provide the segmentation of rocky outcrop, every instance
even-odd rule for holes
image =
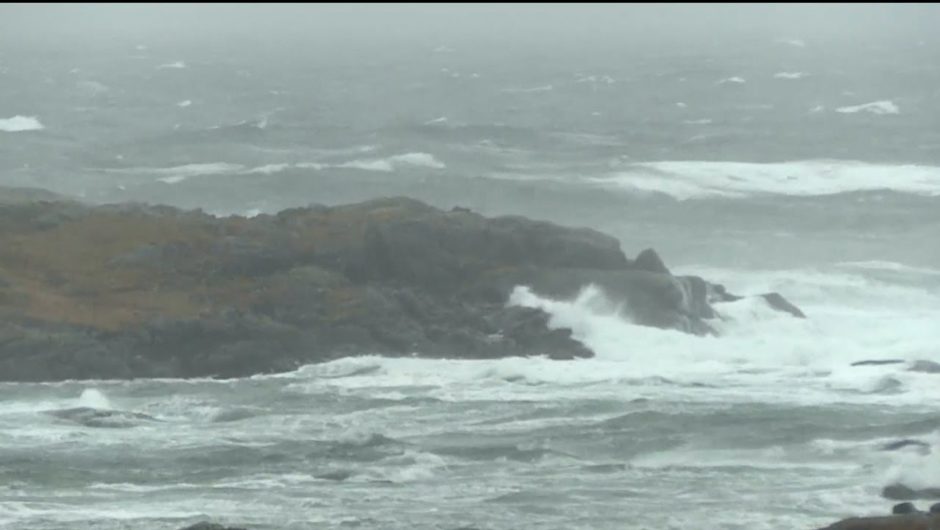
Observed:
[[[910,502],[895,505],[892,510],[892,514],[885,516],[855,517],[842,520],[818,530],[929,530],[940,527],[940,505],[936,504],[930,507],[929,512],[921,512]]]
[[[523,285],[546,297],[573,297],[588,284],[597,285],[638,324],[713,335],[709,320],[719,316],[713,304],[740,299],[702,278],[673,276],[652,249],[630,261],[615,238],[589,229],[568,228],[514,216],[487,218],[462,208],[445,212],[408,198],[389,198],[336,207],[310,206],[252,218],[216,218],[202,212],[136,204],[91,207],[73,202],[22,200],[0,203],[0,380],[39,381],[64,379],[203,376],[232,377],[289,370],[304,364],[364,353],[471,358],[544,355],[558,360],[593,355],[567,329],[550,329],[548,315],[539,309],[506,306],[513,287]]]

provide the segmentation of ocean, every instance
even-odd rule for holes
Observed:
[[[377,351],[280,374],[229,380],[74,381],[36,384],[0,383],[0,529],[174,529],[205,519],[253,529],[359,528],[364,529],[811,529],[850,515],[889,512],[880,488],[897,480],[913,487],[940,486],[937,457],[917,450],[885,451],[883,445],[903,438],[940,442],[940,375],[908,371],[906,363],[852,367],[865,359],[940,360],[940,66],[937,40],[816,41],[780,33],[732,43],[719,39],[694,46],[591,47],[589,52],[440,41],[377,46],[289,47],[279,40],[194,45],[120,39],[74,48],[52,45],[0,48],[0,185],[42,187],[93,203],[147,201],[223,215],[251,216],[309,204],[339,204],[392,195],[409,195],[442,208],[462,206],[487,215],[516,214],[605,231],[619,238],[628,257],[653,246],[674,272],[699,275],[742,295],[779,291],[809,316],[801,321],[747,299],[726,305],[718,338],[632,325],[593,287],[573,300],[549,300],[519,289],[508,302],[542,308],[596,353],[595,359],[428,360],[384,357]]]

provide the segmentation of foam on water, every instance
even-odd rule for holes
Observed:
[[[143,167],[120,169],[105,169],[106,172],[116,173],[155,175],[157,181],[169,184],[177,184],[194,177],[228,175],[241,175],[258,174],[271,175],[293,169],[297,169],[319,171],[332,168],[339,169],[355,169],[368,171],[393,172],[403,168],[422,168],[438,170],[447,168],[445,164],[429,153],[413,152],[375,159],[358,159],[337,163],[313,162],[283,163],[275,163],[254,167],[225,162],[197,163],[163,168]]]
[[[866,112],[877,115],[896,114],[900,113],[899,107],[892,101],[888,100],[883,100],[852,106],[845,106],[837,108],[835,112],[850,114],[861,112]]]
[[[417,152],[412,152],[388,157],[380,159],[355,160],[335,165],[332,167],[345,168],[350,168],[374,171],[390,172],[404,166],[431,168],[432,169],[443,169],[447,166],[429,153]]]
[[[940,461],[937,457],[937,452],[940,447],[940,433],[934,432],[924,440],[932,445],[931,450],[925,454],[917,451],[907,452],[900,452],[893,455],[893,461],[883,474],[883,481],[885,485],[896,483],[900,483],[915,489],[940,487]]]
[[[27,116],[17,115],[10,118],[0,119],[0,131],[7,132],[17,132],[41,130],[45,128],[43,125],[35,116]]]
[[[779,72],[775,73],[773,77],[777,79],[799,79],[807,76],[806,72]]]
[[[182,108],[188,107],[192,105],[192,101],[190,100],[184,100],[179,102],[175,105]]]
[[[105,410],[110,410],[114,408],[109,400],[104,393],[97,389],[93,388],[88,388],[83,391],[78,400],[77,406]]]
[[[508,303],[542,309],[551,315],[550,326],[570,328],[575,338],[594,350],[596,358],[564,362],[535,358],[512,358],[488,361],[356,358],[303,368],[292,375],[300,378],[294,389],[304,391],[343,388],[348,390],[422,388],[422,394],[444,400],[515,399],[551,400],[605,396],[620,399],[688,394],[689,388],[700,388],[695,400],[725,400],[749,402],[793,402],[802,404],[887,403],[919,409],[940,398],[937,375],[909,372],[906,365],[850,366],[855,361],[891,358],[910,360],[935,358],[940,304],[938,292],[841,272],[813,270],[765,271],[694,270],[738,293],[781,292],[808,314],[808,319],[798,319],[770,308],[762,298],[752,297],[716,306],[723,319],[713,321],[721,337],[699,337],[677,332],[632,324],[624,305],[609,300],[599,288],[588,286],[573,300],[555,300],[540,296],[523,286],[515,289]],[[802,389],[798,394],[791,391],[795,384]],[[323,377],[330,372],[344,375]]]
[[[227,174],[236,173],[244,170],[245,166],[238,164],[233,164],[221,162],[205,163],[190,164],[165,168],[133,168],[121,171],[126,173],[159,175],[158,181],[170,184],[178,183],[195,176]]]
[[[186,63],[183,61],[174,61],[176,62],[162,64],[156,67],[158,69],[183,69],[187,67]]]
[[[662,192],[681,200],[698,197],[719,196],[743,198],[757,194],[773,194],[807,196],[825,195],[856,191],[888,189],[901,192],[931,196],[940,195],[940,167],[921,165],[892,165],[834,160],[809,160],[779,163],[718,162],[704,161],[670,161],[633,164],[618,172],[607,176],[588,179],[591,183],[618,189]]]
[[[501,92],[506,93],[531,93],[548,92],[553,90],[553,85],[544,85],[528,88],[506,88],[501,90]]]

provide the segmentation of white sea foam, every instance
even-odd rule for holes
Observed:
[[[800,79],[807,76],[808,74],[804,72],[779,72],[775,73],[773,77],[779,79]]]
[[[684,120],[683,123],[691,125],[707,125],[712,123],[712,120],[707,118],[703,118],[705,119],[688,120]]]
[[[940,167],[919,165],[893,165],[831,160],[809,160],[780,163],[765,163],[686,161],[655,162],[634,164],[614,174],[588,180],[597,185],[628,190],[658,191],[680,199],[708,196],[745,197],[762,193],[809,196],[833,194],[852,191],[889,189],[901,192],[933,196],[940,195]]]
[[[930,276],[940,276],[940,269],[936,269],[921,267],[915,267],[895,262],[878,260],[868,260],[870,261],[846,262],[842,262],[835,265],[842,267],[869,270],[879,270]]]
[[[246,173],[251,173],[266,174],[268,175],[284,171],[292,167],[292,165],[287,163],[278,163],[276,164],[269,164],[249,169]]]
[[[182,108],[188,107],[192,105],[192,101],[190,100],[184,100],[179,102],[175,105]]]
[[[906,365],[852,366],[853,361],[894,358],[911,361],[935,356],[940,303],[937,293],[839,270],[749,271],[697,268],[675,272],[700,274],[741,294],[780,291],[807,313],[808,319],[799,319],[772,309],[759,296],[716,305],[723,319],[711,322],[720,332],[720,337],[698,337],[676,331],[635,325],[628,320],[627,304],[612,301],[597,287],[588,287],[572,300],[553,300],[520,286],[512,294],[508,303],[542,309],[551,315],[550,326],[572,329],[573,337],[593,349],[596,358],[566,362],[535,358],[511,358],[488,361],[401,359],[363,357],[303,368],[290,376],[298,379],[292,390],[321,392],[326,388],[373,394],[384,389],[407,393],[406,388],[421,388],[421,394],[449,401],[509,399],[557,400],[561,399],[606,398],[629,400],[645,397],[687,397],[689,388],[706,388],[696,393],[696,400],[764,402],[885,404],[928,410],[940,395],[935,374],[909,372]]]
[[[746,83],[746,79],[736,76],[731,77],[727,78],[718,81],[718,84],[742,84]]]
[[[114,409],[110,401],[104,393],[97,389],[93,388],[88,388],[83,391],[78,400],[78,406],[99,409]]]
[[[897,452],[891,456],[893,461],[886,470],[882,478],[884,485],[899,483],[915,489],[940,487],[940,461],[937,457],[937,451],[940,446],[940,435],[936,431],[922,440],[932,445],[932,450],[925,454],[921,451],[907,451]]]
[[[445,169],[446,165],[429,153],[414,152],[373,159],[359,159],[338,163],[310,162],[288,163],[274,163],[255,167],[223,162],[200,163],[162,168],[144,167],[130,168],[117,170],[109,169],[104,171],[131,174],[155,175],[157,181],[169,184],[176,184],[195,177],[227,175],[245,175],[256,174],[271,175],[293,169],[320,171],[331,168],[357,169],[370,171],[391,172],[405,168]],[[366,152],[372,149],[368,147],[361,147],[354,150],[356,152]]]
[[[611,77],[607,75],[578,75],[578,76],[575,82],[578,83],[589,83],[596,84],[600,83],[607,84],[614,84],[616,81]]]
[[[221,162],[209,163],[190,164],[166,168],[136,168],[124,171],[132,173],[141,173],[159,175],[158,181],[164,182],[170,184],[178,183],[195,176],[227,174],[236,173],[244,170],[245,166],[238,164],[232,164]]]
[[[10,118],[4,119],[0,118],[0,131],[7,132],[16,132],[42,130],[44,127],[42,123],[35,116],[27,116],[17,115]]]
[[[528,88],[510,88],[502,89],[501,92],[508,93],[530,93],[547,92],[553,90],[553,85],[544,85]]]
[[[895,114],[900,114],[900,109],[893,101],[887,100],[878,101],[852,106],[837,107],[836,112],[849,114],[861,112],[867,112],[878,115]]]
[[[156,67],[158,69],[183,69],[188,67],[184,61],[177,61],[175,62],[162,64]]]
[[[421,167],[435,169],[443,169],[447,166],[429,153],[418,152],[402,154],[380,159],[355,160],[338,164],[332,167],[358,169],[372,171],[377,171],[390,172],[404,166]]]

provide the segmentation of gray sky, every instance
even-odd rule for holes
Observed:
[[[322,38],[349,37],[370,41],[393,39],[429,39],[446,40],[487,39],[549,42],[555,38],[574,37],[591,40],[698,39],[740,34],[765,34],[770,38],[786,35],[802,38],[862,39],[866,37],[928,35],[940,24],[940,6],[931,4],[353,4],[88,4],[0,4],[0,27],[6,35],[39,40],[66,36],[187,39],[222,37]]]

